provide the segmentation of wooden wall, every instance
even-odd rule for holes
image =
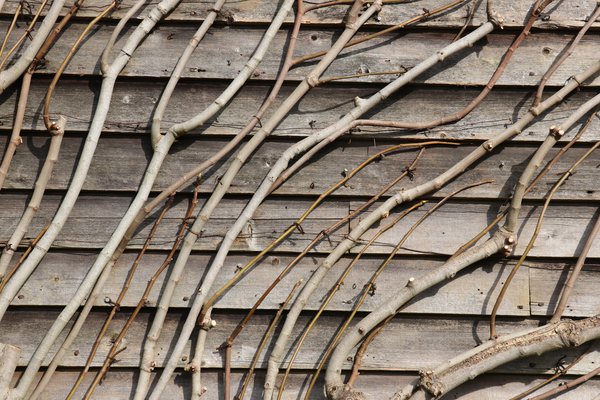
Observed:
[[[82,193],[73,212],[53,248],[18,295],[0,327],[0,342],[22,347],[22,367],[101,249],[132,199],[151,154],[149,128],[152,112],[177,58],[211,6],[210,0],[185,0],[141,45],[117,83],[105,129]],[[412,180],[403,180],[394,190],[408,189],[435,177],[527,111],[540,77],[571,40],[595,7],[595,1],[558,0],[517,52],[491,95],[470,115],[458,123],[422,132],[364,129],[333,144],[264,202],[237,243],[214,287],[218,287],[300,215],[321,192],[370,155],[394,143],[427,139],[458,140],[460,147],[433,147],[425,151]],[[380,238],[334,298],[297,359],[285,398],[297,398],[303,390],[325,347],[369,277],[403,232],[440,198],[467,183],[493,178],[494,183],[465,191],[439,210],[416,231],[378,282],[376,292],[361,308],[362,316],[411,278],[438,266],[461,245],[482,229],[506,203],[518,176],[548,130],[598,91],[600,76],[450,184],[430,196],[431,202]],[[542,201],[556,177],[600,137],[600,122],[596,119],[587,133],[528,196],[521,218],[521,243],[509,259],[495,257],[459,274],[456,278],[421,295],[391,323],[369,349],[358,385],[376,399],[397,390],[422,368],[431,367],[488,339],[488,317],[499,290],[532,232]],[[541,324],[552,313],[561,287],[597,212],[600,196],[600,153],[594,153],[557,194],[529,259],[517,275],[499,312],[501,334]],[[185,315],[188,304],[223,236],[279,154],[298,139],[333,122],[352,107],[352,98],[373,92],[393,78],[387,75],[353,79],[313,89],[243,168],[197,244],[175,298],[160,345],[160,368]],[[347,214],[394,177],[415,157],[414,151],[393,155],[367,168],[324,203],[303,225],[304,234],[296,232],[218,302],[213,316],[219,325],[210,333],[203,360],[206,399],[222,398],[222,355],[216,350],[271,280],[321,229]],[[504,29],[446,61],[376,109],[369,116],[406,121],[427,120],[459,110],[478,94],[521,27],[532,1],[496,0],[496,6],[507,22]],[[209,104],[246,63],[279,3],[267,0],[230,1],[192,58],[168,108],[164,126],[187,119]],[[100,82],[98,57],[116,21],[134,1],[124,0],[120,9],[101,22],[73,59],[55,94],[52,110],[68,117],[67,132],[58,164],[40,210],[27,236],[30,240],[50,221],[67,187],[93,113]],[[0,197],[0,241],[7,241],[27,203],[49,143],[41,118],[41,103],[50,79],[76,36],[107,0],[88,2],[48,55],[45,67],[35,74],[25,122],[25,134]],[[277,73],[290,27],[286,23],[253,77],[223,112],[191,135],[179,141],[169,155],[153,190],[158,191],[221,147],[254,114]],[[448,43],[464,23],[467,11],[464,7],[396,34],[390,34],[342,54],[325,76],[366,71],[407,70]],[[454,391],[448,398],[505,399],[542,380],[561,361],[570,362],[581,350],[561,351],[511,363]],[[151,226],[147,223],[138,233],[116,267],[104,293],[44,398],[61,399],[77,376],[109,307],[102,299],[117,297],[129,267]],[[233,350],[234,386],[240,381],[269,322],[295,281],[308,275],[345,232],[340,230],[295,268],[268,299]],[[96,393],[98,399],[129,399],[144,338],[158,295],[156,291],[126,338],[127,346]],[[187,187],[167,215],[109,332],[118,332],[130,308],[135,305],[155,267],[161,263],[174,238],[191,192]],[[299,38],[297,55],[327,49],[339,31],[345,7],[332,7],[308,14]],[[597,288],[600,283],[600,246],[594,246],[566,313],[571,318],[598,314]],[[600,46],[597,24],[549,82],[548,92],[598,59]],[[425,0],[414,3],[384,6],[380,22],[372,21],[363,31],[391,25],[444,3],[440,0]],[[0,146],[4,147],[11,128],[18,84],[0,96]],[[164,399],[189,398],[189,376],[180,369]],[[200,190],[203,202],[229,164],[227,159],[205,174]],[[591,381],[560,399],[592,399],[600,390],[600,381]],[[569,372],[583,375],[600,363],[600,353],[593,350]],[[327,290],[324,286],[315,293],[295,332],[301,333]],[[292,70],[278,100],[288,94],[313,64]],[[0,32],[5,32],[18,1],[10,0],[0,15]],[[260,398],[266,362],[260,362],[252,398]],[[329,287],[351,259],[348,254],[325,280]],[[108,334],[93,364],[100,366],[110,346]],[[483,6],[471,21],[474,27],[486,20]],[[322,398],[320,389],[312,397]]]

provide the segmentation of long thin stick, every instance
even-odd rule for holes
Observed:
[[[424,221],[428,218],[437,210],[453,197],[465,190],[486,184],[492,183],[494,181],[487,180],[464,186],[451,193],[438,202],[415,222],[403,236],[383,262],[381,264],[364,287],[361,296],[355,304],[350,314],[346,319],[338,331],[325,352],[320,363],[319,367],[313,376],[304,400],[307,400],[318,377],[323,366],[333,351],[333,350],[350,324],[369,294],[373,289],[376,281],[381,274],[386,268],[397,253],[418,227]],[[352,384],[348,383],[349,387]]]
[[[312,249],[314,245],[362,212],[375,202],[384,194],[410,173],[414,171],[417,162],[426,148],[422,148],[410,165],[406,167],[400,175],[386,185],[376,194],[366,202],[343,218],[337,221],[316,235],[310,243],[306,246],[304,250],[300,253],[284,268],[270,285],[256,301],[248,313],[239,323],[220,348],[225,348],[225,375],[230,374],[231,368],[231,349],[235,340],[247,325],[257,309],[271,292],[281,281],[286,274]]]
[[[358,18],[349,18],[346,28],[329,52],[280,106],[274,114],[238,153],[203,208],[187,236],[173,271],[182,271],[193,246],[213,211],[219,203],[233,179],[247,159],[298,101],[308,92],[311,86],[338,55],[342,48],[351,38],[362,24],[379,9],[380,3],[377,1]],[[155,389],[149,399],[158,399],[175,368],[185,345],[193,331],[205,298],[222,265],[229,246],[235,239],[239,231],[239,218],[233,228],[228,231],[218,252],[205,277],[201,287],[194,300],[189,314],[183,327],[174,349],[165,366]],[[167,307],[169,303],[165,299]]]
[[[399,223],[406,216],[426,203],[426,201],[421,201],[408,208],[399,214],[393,221],[383,228],[378,231],[361,249],[358,253],[345,269],[329,292],[324,301],[322,301],[317,313],[314,315],[309,324],[304,330],[292,354],[282,380],[279,386],[277,400],[281,400],[289,374],[296,358],[299,353],[306,338],[314,326],[325,309],[343,284],[347,276],[365,253],[370,247],[380,236]],[[404,243],[412,231],[409,231],[400,242]],[[391,254],[395,254],[400,246],[396,246]],[[391,259],[394,255],[390,255],[387,259]]]
[[[383,35],[406,27],[407,26],[426,19],[432,16],[446,11],[469,0],[455,0],[445,5],[432,10],[426,10],[421,14],[408,20],[377,32],[360,37],[349,42],[344,48],[347,48],[370,40]],[[327,52],[321,51],[299,57],[292,62],[296,65],[309,60],[323,56]]]
[[[554,323],[559,321],[565,309],[575,283],[584,264],[591,247],[600,230],[600,216],[597,218],[593,228],[587,239],[570,276],[564,286],[564,288],[554,314],[548,323]],[[569,176],[573,173],[569,170]],[[600,146],[600,142],[596,144]]]
[[[34,192],[25,212],[24,212],[0,257],[0,276],[3,276],[9,265],[15,250],[19,245],[40,205],[49,180],[59,155],[62,140],[65,130],[66,120],[62,115],[55,121],[50,121],[48,114],[50,99],[61,75],[83,40],[96,23],[116,6],[115,1],[89,23],[72,46],[55,75],[47,91],[43,111],[45,126],[51,136],[51,140],[49,150],[35,185]],[[48,37],[25,74],[23,78],[20,98],[10,143],[21,142],[20,134],[32,76],[39,61],[43,58],[62,30],[83,4],[83,0],[78,0]],[[0,173],[0,188],[7,171],[16,147],[12,147],[7,152],[3,161],[4,174]]]
[[[377,153],[371,156],[345,175],[342,179],[337,182],[319,196],[305,211],[302,215],[293,222],[290,226],[244,266],[227,282],[212,295],[204,304],[203,311],[206,311],[213,306],[216,301],[230,288],[273,249],[293,232],[297,229],[302,229],[301,225],[310,214],[330,195],[347,182],[368,165],[386,155],[401,149],[434,145],[457,145],[457,143],[451,142],[431,141],[429,142],[405,143],[392,146]],[[276,181],[273,186],[275,186],[281,181]]]
[[[557,153],[545,166],[531,182],[527,188],[525,194],[529,193],[562,157],[581,137],[588,129],[592,122],[595,116],[595,112],[590,114],[590,115],[582,125],[575,136],[565,145]],[[492,229],[505,217],[508,212],[508,208],[507,208],[497,215],[495,219],[490,222],[487,227],[480,232],[466,243],[461,246],[457,250],[452,256],[451,259],[462,253],[476,243],[486,234]]]
[[[43,0],[35,14],[26,29],[21,35],[18,40],[14,43],[4,56],[0,62],[0,70],[2,70],[14,52],[21,44],[31,33],[35,24],[37,21],[47,2],[47,0]],[[16,13],[9,29],[9,33],[13,29],[16,22],[16,16],[19,14],[20,10]],[[6,37],[1,50],[3,51],[9,34],[8,32]],[[19,8],[22,7],[20,3]]]
[[[1,45],[0,46],[0,58],[4,52],[10,36],[13,31],[19,16],[21,12],[23,3],[21,2],[20,1],[17,7],[13,16],[13,18],[6,32],[3,40]]]
[[[587,381],[600,373],[600,366],[586,374],[556,387],[555,388],[537,396],[530,398],[530,400],[542,400],[552,398],[556,395],[560,393],[568,390]]]
[[[55,22],[58,18],[64,4],[65,0],[54,0],[51,6],[39,27],[35,36],[27,48],[13,65],[7,69],[0,72],[0,95],[8,87],[17,80],[28,67],[33,60],[49,34],[53,27]]]
[[[335,124],[306,138],[288,149],[272,168],[246,208],[236,223],[244,224],[260,203],[269,190],[270,185],[285,168],[292,157],[308,149],[323,140],[342,133],[362,114],[397,90],[418,75],[460,49],[479,40],[493,30],[495,24],[487,22],[470,34],[446,47],[435,55],[430,57],[367,99],[357,99],[355,108]],[[355,242],[369,226],[378,220],[394,206],[406,200],[412,200],[404,195],[420,195],[424,193],[422,185],[395,195],[384,203],[384,209],[380,208],[365,219],[340,243],[321,265],[305,286],[292,307],[270,358],[265,389],[265,398],[270,399],[274,386],[274,382],[284,349],[296,319],[308,298],[328,269],[348,250],[355,245]],[[436,183],[432,182],[431,191],[436,187]],[[451,171],[444,175],[453,175]],[[488,151],[483,149],[483,155]],[[456,173],[463,172],[457,169]]]
[[[21,87],[11,135],[4,157],[0,166],[0,189],[2,188],[10,166],[13,157],[17,147],[22,143],[22,139],[20,135],[24,118],[32,76],[40,62],[44,57],[58,36],[70,20],[76,14],[84,0],[77,0],[71,7],[56,27],[52,30],[27,69],[22,79]],[[3,275],[3,267],[0,267],[0,275]]]
[[[292,288],[286,299],[281,305],[272,321],[271,322],[256,351],[241,388],[238,394],[233,398],[236,400],[242,400],[252,377],[258,361],[269,339],[272,335],[285,309],[304,280],[299,280]],[[226,375],[225,384],[225,391],[231,385],[230,380]],[[230,399],[226,394],[225,399],[226,400]]]
[[[544,89],[549,79],[566,59],[571,56],[575,48],[588,30],[592,25],[600,16],[600,5],[597,4],[596,8],[592,15],[588,19],[584,25],[579,31],[567,49],[552,65],[544,74],[537,89],[534,101],[534,106],[539,104],[541,102]]]
[[[99,96],[95,114],[78,163],[70,185],[57,212],[44,236],[40,240],[37,246],[16,273],[0,295],[0,317],[4,315],[5,311],[17,292],[45,255],[64,225],[77,199],[86,177],[109,109],[111,95],[117,76],[125,66],[136,49],[159,20],[177,4],[179,0],[162,0],[138,26],[128,39],[122,50],[103,77],[101,93]],[[21,399],[26,396],[29,387],[33,381],[38,370],[53,344],[90,291],[93,284],[88,278],[86,283],[79,287],[76,293],[68,304],[63,310],[34,353],[15,391],[15,399]],[[42,24],[52,21],[51,12],[56,7],[61,8],[63,1],[56,0]],[[150,191],[151,183],[141,187],[140,192]],[[163,160],[167,153],[154,158]],[[41,29],[32,42],[31,47],[40,34]],[[0,88],[4,87],[2,78],[0,80]],[[152,165],[148,168],[152,171],[156,166]],[[26,57],[22,56],[15,65]]]
[[[188,227],[189,222],[198,203],[198,197],[199,181],[194,190],[193,197],[184,216],[183,221],[170,252],[151,278],[148,283],[144,292],[136,307],[112,344],[111,349],[106,357],[101,369],[97,374],[93,382],[85,395],[84,399],[90,399],[95,389],[104,377],[118,352],[121,343],[139,312],[146,305],[149,296],[157,280],[172,262],[175,254],[181,244],[184,234]]]
[[[497,313],[508,288],[514,277],[526,259],[538,236],[548,207],[555,193],[574,172],[578,165],[586,159],[596,148],[600,146],[600,142],[598,142],[579,158],[561,177],[553,186],[548,194],[542,209],[533,233],[523,253],[505,281],[493,307],[490,319],[490,336],[493,338],[497,337],[496,327],[495,324]],[[583,257],[580,266],[578,261],[579,269],[580,269],[587,255],[591,243],[586,242],[586,246],[582,252]],[[562,311],[552,318],[550,322],[557,322],[560,318]],[[579,271],[575,267],[574,272],[576,278]],[[595,238],[595,233],[592,234]],[[565,303],[563,307],[567,304]]]
[[[171,207],[174,201],[174,197],[171,197],[167,202],[159,214],[146,238],[142,247],[129,270],[125,281],[121,290],[101,328],[87,358],[86,362],[77,379],[66,398],[66,400],[72,399],[75,393],[83,381],[89,369],[103,338],[107,331],[109,326],[117,312],[120,310],[121,304],[132,282],[138,267],[152,240],[160,224]]]
[[[513,228],[520,209],[520,200],[513,200],[507,223],[487,241],[468,250],[456,257],[447,261],[443,266],[421,277],[400,290],[356,325],[340,342],[331,357],[326,376],[327,391],[333,396],[344,387],[341,375],[341,367],[347,355],[362,338],[382,321],[419,293],[445,280],[464,268],[501,250],[510,253],[516,241]],[[594,65],[569,81],[557,92],[538,106],[533,108],[519,120],[504,131],[486,142],[454,166],[433,180],[414,188],[397,194],[365,218],[361,222],[349,235],[348,240],[344,240],[329,256],[325,267],[317,269],[311,280],[316,276],[314,286],[334,262],[353,245],[352,240],[377,221],[394,206],[413,199],[423,194],[438,188],[461,173],[476,161],[505,141],[520,133],[537,116],[560,102],[583,82],[600,70],[600,61]],[[297,312],[304,307],[302,303],[298,308]],[[521,192],[519,186],[515,193]],[[290,314],[295,310],[293,305]],[[305,287],[309,286],[310,280]]]

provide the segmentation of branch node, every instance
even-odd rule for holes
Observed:
[[[432,370],[428,370],[424,371],[419,371],[420,378],[419,385],[424,389],[430,393],[436,398],[440,396],[445,393],[445,389],[444,385],[438,378]]]
[[[559,125],[558,127],[553,125],[554,126],[551,126],[549,130],[549,134],[553,136],[555,139],[560,140],[565,133],[564,129],[562,129]]]
[[[491,140],[488,141],[484,144],[484,148],[488,151],[489,151],[493,150],[494,146]]]
[[[348,385],[341,386],[331,385],[327,385],[326,390],[327,398],[331,400],[366,400],[366,396],[361,392],[355,391]]]
[[[217,322],[209,317],[206,317],[202,322],[200,325],[200,328],[206,331],[208,331],[213,328],[217,325]]]
[[[410,288],[414,287],[414,283],[415,279],[416,278],[412,277],[408,279],[406,286]]]
[[[581,343],[580,336],[581,332],[581,328],[572,322],[567,320],[568,321],[563,321],[556,326],[554,330],[559,336],[561,340],[565,345],[567,347],[578,347]]]
[[[503,253],[504,257],[508,257],[513,252],[517,242],[515,235],[509,234],[504,240],[504,244],[502,248]]]
[[[354,99],[354,103],[356,107],[362,107],[366,102],[366,100],[361,98],[362,97],[356,96]]]
[[[487,14],[488,20],[501,29],[503,29],[505,20],[504,17],[493,9],[491,0],[488,0],[487,5]]]
[[[320,83],[319,77],[312,73],[311,72],[308,76],[307,74],[306,81],[307,83],[310,88],[313,88],[319,85]]]

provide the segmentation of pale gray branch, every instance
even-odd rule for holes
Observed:
[[[13,65],[7,69],[0,72],[0,94],[20,77],[30,65],[52,29],[63,7],[65,0],[54,0],[43,21],[37,30],[37,32],[27,48]],[[0,2],[0,10],[3,4]]]

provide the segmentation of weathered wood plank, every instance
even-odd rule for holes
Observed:
[[[453,254],[458,247],[470,239],[488,224],[488,220],[496,216],[499,204],[474,202],[469,204],[453,202],[444,206],[423,223],[413,234],[399,254],[424,254],[428,255]],[[69,219],[54,244],[55,248],[99,248],[103,247],[130,203],[130,197],[105,195],[82,195],[79,199]],[[572,257],[578,254],[577,249],[582,243],[582,235],[591,229],[591,220],[597,208],[592,206],[560,204],[549,207],[537,244],[529,255],[540,257]],[[312,202],[285,198],[266,201],[257,211],[233,246],[234,251],[260,251],[293,223]],[[294,232],[278,247],[277,251],[300,252],[317,233],[348,213],[348,207],[354,208],[360,203],[340,200],[325,201],[302,225],[305,233]],[[226,231],[248,200],[234,199],[225,199],[213,215],[195,249],[213,251],[219,244]],[[0,242],[7,241],[17,222],[15,216],[20,214],[26,205],[26,196],[19,194],[5,194],[0,212]],[[169,213],[157,231],[151,249],[170,249],[187,203],[181,200]],[[431,207],[433,203],[429,203],[407,216],[400,226],[395,226],[387,232],[370,247],[369,253],[388,253],[407,229]],[[34,237],[50,220],[59,204],[60,196],[47,195],[27,237]],[[524,227],[518,229],[522,237],[514,255],[520,255],[534,226],[540,206],[534,205],[524,205],[520,220]],[[331,243],[326,240],[315,246],[318,252],[328,252],[348,232],[344,230],[330,235]],[[131,241],[130,248],[139,248],[150,230],[149,221]],[[600,257],[600,248],[591,248],[590,257]],[[364,236],[365,241],[374,233],[373,229]],[[359,251],[359,245],[351,251]]]
[[[148,140],[138,137],[109,137],[100,140],[83,189],[91,191],[136,191],[152,154]],[[351,139],[343,139],[336,145],[329,146],[274,193],[282,195],[318,195],[328,189],[342,178],[344,170],[350,171],[374,154],[396,143],[389,142]],[[493,183],[477,187],[459,194],[458,198],[496,199],[510,197],[517,180],[537,146],[511,146],[499,149],[455,180],[435,193],[435,197],[444,196],[467,184],[480,180],[493,180]],[[408,149],[374,162],[335,192],[333,196],[371,196],[399,175],[415,159],[416,151]],[[216,152],[228,142],[223,139],[201,137],[181,139],[163,165],[154,187],[155,191],[163,190],[185,173]],[[46,156],[49,140],[48,136],[26,135],[13,161],[4,187],[8,189],[28,190],[33,188],[39,168]],[[388,193],[409,189],[435,178],[468,155],[477,146],[463,143],[460,147],[440,146],[428,148],[421,158],[411,179],[406,178]],[[230,188],[228,193],[248,195],[253,193],[281,154],[296,141],[270,140],[263,145],[240,171]],[[555,199],[596,201],[600,199],[600,182],[597,177],[600,153],[594,152],[555,195]],[[66,190],[84,141],[83,137],[73,136],[64,138],[58,163],[47,188],[55,190]],[[543,199],[557,178],[556,174],[567,170],[586,151],[588,147],[575,147],[564,156],[527,197],[531,199]],[[200,187],[201,193],[209,193],[213,190],[218,178],[226,172],[229,162],[225,161],[205,173]],[[557,149],[549,153],[548,160],[556,154]],[[6,141],[0,144],[0,154]],[[184,190],[191,191],[191,185]]]
[[[402,316],[393,320],[371,345],[362,365],[365,370],[394,371],[414,371],[439,364],[487,340],[489,333],[488,320],[459,318],[445,319],[439,317],[419,318]],[[20,346],[22,350],[20,365],[24,365],[58,313],[50,310],[44,312],[36,311],[8,312],[0,329],[0,341]],[[315,368],[324,349],[336,330],[344,321],[343,315],[328,315],[323,317],[307,337],[306,341],[294,364],[294,368],[303,369]],[[269,324],[271,315],[258,315],[240,336],[232,352],[232,368],[248,368],[259,342]],[[217,313],[213,316],[218,324],[207,337],[203,363],[205,368],[222,368],[222,354],[215,350],[226,338],[244,315],[231,313],[223,314]],[[580,353],[581,348],[548,353],[540,357],[524,359],[502,367],[498,372],[536,374],[551,371],[561,359],[567,363]],[[62,365],[66,367],[82,366],[106,314],[102,312],[92,312],[81,333],[72,347],[72,351],[66,354]],[[146,335],[150,313],[141,313],[131,327],[124,343],[127,347],[118,357],[118,365],[122,367],[138,366],[141,351],[140,347]],[[165,321],[163,332],[168,332],[168,337],[160,337],[158,344],[157,368],[163,365],[173,335],[177,336],[182,324],[182,315],[172,311]],[[118,315],[110,326],[93,363],[94,367],[101,364],[110,346],[111,336],[117,333],[125,320],[124,315]],[[538,320],[519,320],[500,320],[498,327],[500,334],[512,332],[537,326]],[[594,364],[600,362],[600,353],[594,350],[569,371],[574,374],[585,373],[594,368]],[[302,315],[290,339],[291,344],[302,334],[310,318]],[[261,369],[267,365],[262,355],[258,364]],[[183,354],[189,359],[189,342]],[[285,367],[289,359],[287,354],[283,366]],[[52,348],[50,358],[57,348]],[[186,365],[182,360],[180,367]]]
[[[571,272],[575,262],[568,264],[564,264],[548,263],[530,268],[531,300],[531,312],[535,315],[552,314],[555,309],[560,297],[561,290]],[[564,314],[567,316],[590,315],[600,312],[600,307],[594,295],[595,291],[598,286],[598,279],[600,278],[598,265],[586,265],[582,270],[576,282],[565,310]]]
[[[505,400],[522,392],[526,389],[542,382],[545,377],[532,375],[524,376],[501,374],[487,374],[465,383],[458,388],[449,392],[446,397],[465,400]],[[383,374],[365,371],[359,375],[355,386],[370,395],[377,395],[377,398],[388,398],[417,375],[391,372]],[[101,385],[97,387],[95,393],[99,398],[122,399],[132,399],[130,393],[137,380],[136,371],[113,366]],[[69,371],[57,371],[54,379],[49,385],[44,393],[44,400],[62,400],[68,394],[68,390],[77,378],[77,373]],[[191,391],[190,377],[186,373],[175,374],[162,396],[171,400],[187,400]],[[202,382],[207,390],[202,399],[208,400],[219,400],[223,398],[222,371],[206,369],[202,371]],[[554,399],[563,400],[573,400],[592,399],[600,390],[600,381],[592,379],[586,383],[559,395]],[[303,398],[306,388],[306,380],[312,374],[293,371],[288,378],[288,383],[282,398],[288,400]],[[264,371],[259,370],[256,377],[252,379],[246,394],[248,400],[261,400],[264,381]],[[325,381],[321,377],[311,395],[310,400],[323,399],[322,390]],[[234,371],[231,378],[234,392],[240,388],[244,377],[242,373]],[[92,370],[85,380],[80,391],[76,392],[76,399],[79,394],[83,397],[85,388],[90,385],[96,370]],[[568,377],[555,381],[554,385],[564,384],[572,379]],[[538,394],[554,386],[550,386],[533,393]]]
[[[482,262],[458,274],[456,278],[439,287],[425,293],[403,311],[409,313],[461,314],[470,315],[488,314],[507,274],[516,263],[515,259],[495,263],[491,260]],[[46,257],[13,301],[13,306],[35,306],[40,304],[64,306],[93,262],[95,254],[89,251],[69,252],[52,251]],[[558,299],[558,291],[566,279],[569,264],[537,261],[526,261],[514,278],[499,311],[499,315],[552,315]],[[274,278],[291,260],[290,256],[278,254],[267,257],[223,296],[215,306],[219,309],[249,309]],[[370,311],[383,299],[391,295],[411,277],[416,277],[440,265],[444,261],[410,257],[394,259],[378,280],[375,295],[367,297],[361,311]],[[347,311],[353,307],[353,303],[384,257],[365,256],[348,277],[333,301],[327,307],[327,311]],[[594,293],[600,279],[600,268],[595,264],[584,269],[565,312],[566,317],[590,317],[600,312]],[[192,254],[183,278],[176,290],[171,307],[189,307],[189,296],[194,293],[213,254]],[[293,285],[301,278],[306,279],[322,259],[322,255],[311,255],[292,270],[262,304],[260,309],[277,309]],[[151,252],[144,257],[127,295],[122,302],[122,306],[135,306],[155,268],[164,260],[165,253]],[[105,298],[116,299],[136,254],[129,252],[123,255],[115,267],[98,302],[97,306],[106,306]],[[310,310],[318,309],[320,302],[351,258],[345,257],[326,277],[306,308]],[[243,265],[249,261],[251,255],[233,254],[227,260],[214,285],[220,287]],[[158,294],[156,289],[150,296],[148,306],[155,306]],[[157,288],[163,286],[164,276],[157,281]]]
[[[277,3],[266,0],[252,0],[236,1],[232,0],[225,3],[218,20],[231,24],[244,23],[267,23],[274,15]],[[593,10],[593,3],[582,0],[567,0],[552,6],[547,17],[538,21],[535,26],[542,28],[566,28],[581,27]],[[422,12],[421,8],[434,9],[449,2],[441,0],[421,0],[418,5],[412,4],[402,4],[386,5],[377,20],[369,21],[369,25],[392,25],[412,17]],[[213,0],[184,0],[166,19],[170,21],[197,21],[203,18],[214,4]],[[494,3],[495,8],[504,18],[506,27],[520,27],[531,6],[528,2],[517,2],[506,0],[500,0]],[[339,25],[348,7],[322,8],[307,14],[302,21],[307,24],[334,24]],[[465,23],[466,9],[457,7],[454,12],[448,12],[436,18],[419,24],[420,26],[435,27],[460,27]],[[84,4],[77,16],[89,18],[96,16],[101,8],[110,3],[108,0],[96,0],[93,5]],[[107,18],[121,18],[133,3],[133,0],[124,0],[118,9]],[[487,19],[484,6],[480,6],[474,16],[471,25],[477,26]],[[7,0],[2,14],[9,15],[15,11],[18,0]],[[144,16],[153,3],[141,9],[140,16]],[[29,2],[34,6],[39,0]],[[292,22],[292,17],[288,16],[287,22]],[[321,0],[313,3],[325,1]]]
[[[425,293],[403,311],[409,313],[457,314],[490,314],[495,299],[514,262],[497,264],[487,261],[462,273],[445,285]],[[57,305],[64,306],[76,289],[95,258],[93,253],[50,252],[13,301],[14,306]],[[291,261],[292,257],[281,255],[268,257],[221,298],[215,306],[219,309],[249,309],[282,269]],[[410,278],[424,274],[439,266],[443,261],[416,259],[394,259],[377,281],[375,290],[361,307],[361,311],[371,311],[384,299],[390,296]],[[362,292],[363,286],[377,269],[385,257],[365,257],[351,272],[327,308],[328,311],[350,311]],[[177,288],[171,305],[175,307],[189,307],[191,298],[205,273],[212,256],[193,254],[188,262],[188,266]],[[506,295],[506,299],[499,311],[499,315],[529,316],[529,277],[527,269],[523,268],[515,277]],[[323,256],[311,256],[304,260],[289,273],[263,303],[261,309],[277,309],[287,296],[292,286],[300,279],[307,280],[317,263],[323,260]],[[147,282],[164,259],[164,254],[151,253],[145,256],[121,306],[135,306],[141,297]],[[97,306],[106,306],[106,299],[117,299],[135,255],[127,252],[119,261],[97,302]],[[314,294],[306,309],[315,310],[319,308],[323,299],[352,258],[346,257],[336,265]],[[213,286],[215,290],[223,285],[236,272],[237,267],[245,265],[252,256],[234,255],[229,257]],[[149,299],[148,306],[156,306],[159,291],[165,281],[163,276],[156,282],[156,288]]]
[[[342,52],[339,58],[328,68],[326,76],[343,76],[367,70],[373,72],[408,70],[453,41],[454,32],[424,32],[412,31],[401,35],[386,35]],[[191,58],[182,74],[184,78],[201,79],[233,79],[243,67],[254,51],[266,29],[257,27],[227,27],[219,29],[215,28]],[[485,41],[450,57],[443,63],[433,68],[417,80],[429,84],[468,85],[485,85],[515,36],[510,34],[495,33],[489,35]],[[155,31],[136,51],[121,75],[130,77],[168,77],[197,27],[186,25],[173,25]],[[536,86],[541,77],[555,59],[572,40],[572,34],[539,32],[531,34],[515,53],[498,85]],[[68,75],[99,75],[98,59],[113,29],[113,24],[103,24],[83,44],[64,72]],[[594,55],[600,51],[600,42],[596,33],[591,33],[583,38],[573,53],[549,80],[548,85],[561,85],[573,75],[592,65],[596,60]],[[253,75],[253,80],[273,80],[279,70],[287,41],[287,32],[281,30],[275,37],[269,50]],[[316,29],[302,30],[298,38],[298,55],[329,49],[339,30],[326,28]],[[47,55],[45,67],[39,74],[55,73],[84,24],[75,22],[72,28],[64,33]],[[288,81],[299,81],[314,67],[309,63],[292,69],[288,75]],[[374,75],[350,80],[349,81],[372,82],[390,82],[396,75]],[[0,31],[5,31],[10,21],[1,21]],[[599,76],[589,84],[597,87],[600,82]],[[120,42],[114,47],[119,50]]]
[[[480,140],[488,139],[504,129],[507,125],[526,112],[532,101],[532,89],[515,88],[509,90],[496,88],[483,103],[468,116],[457,123],[419,133],[377,128],[376,130],[364,127],[353,135],[364,135],[388,138],[430,138]],[[465,106],[480,92],[477,88],[438,88],[410,86],[368,115],[372,118],[412,122],[427,121],[457,112]],[[353,98],[358,95],[363,97],[373,92],[373,87],[336,85],[315,88],[307,95],[274,132],[273,136],[305,136],[336,121],[339,117],[351,109]],[[104,132],[145,134],[149,132],[152,115],[165,83],[161,81],[141,81],[135,80],[118,83],[113,96],[110,110],[105,126]],[[95,105],[99,84],[97,80],[63,80],[59,84],[53,97],[52,111],[68,117],[67,132],[87,132]],[[256,112],[259,103],[268,93],[268,84],[260,82],[246,86],[219,116],[191,134],[230,136],[236,133]],[[200,90],[198,85],[183,81],[175,91],[163,121],[164,130],[176,122],[187,120],[210,104],[226,86],[220,82],[205,82]],[[539,122],[532,125],[522,134],[513,139],[519,141],[540,141],[547,135],[549,127],[560,122],[585,101],[589,100],[595,93],[590,91],[582,91],[541,118]],[[25,129],[46,132],[40,111],[49,80],[40,78],[33,81],[24,123]],[[11,126],[17,98],[18,87],[14,86],[0,96],[0,130],[7,132]],[[600,122],[596,121],[580,141],[595,141],[599,139],[597,126]],[[286,85],[282,89],[279,101],[290,93],[294,86]]]
[[[481,208],[476,203],[466,204],[453,203],[444,206],[431,217],[424,221],[405,243],[404,250],[416,254],[438,254],[453,253],[460,245],[452,247],[455,238],[459,242],[465,243],[482,230],[497,214],[498,208],[493,206]],[[549,207],[535,245],[528,254],[533,257],[551,257],[561,255],[569,257],[577,256],[594,222],[597,206],[560,204]],[[403,221],[386,232],[368,249],[372,252],[389,252],[412,225],[432,205],[427,205],[410,214]],[[517,231],[519,239],[514,255],[522,254],[536,225],[541,206],[524,206],[521,211]],[[375,227],[363,235],[362,240],[368,240],[381,227]],[[598,257],[600,253],[600,246],[596,246],[589,252],[589,257]],[[359,203],[352,203],[351,208],[355,209]],[[390,219],[394,218],[397,212],[390,214]],[[357,224],[359,220],[354,220],[352,224]]]

